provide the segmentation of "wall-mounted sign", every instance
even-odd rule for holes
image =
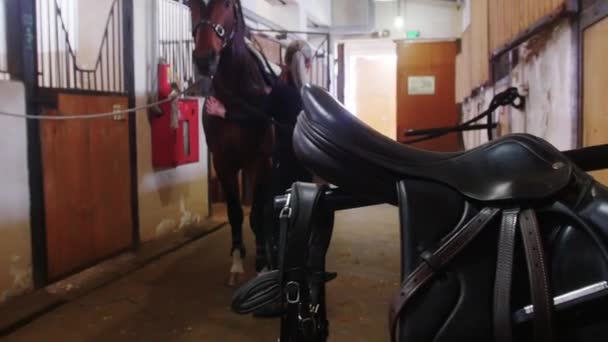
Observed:
[[[435,76],[409,76],[408,79],[408,95],[435,95]]]
[[[416,30],[410,30],[406,31],[406,38],[411,39],[413,39],[420,38],[421,34],[420,35],[420,31]]]

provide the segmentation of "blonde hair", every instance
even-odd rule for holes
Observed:
[[[304,56],[306,58],[310,60],[312,59],[312,50],[307,42],[303,40],[293,40],[288,46],[285,57],[285,62],[288,66],[292,64],[294,55],[298,52],[301,52]]]
[[[289,44],[286,52],[285,59],[286,64],[288,67],[296,87],[300,89],[309,82],[309,72],[308,67],[312,61],[313,54],[312,50],[307,42],[302,40],[295,40]]]

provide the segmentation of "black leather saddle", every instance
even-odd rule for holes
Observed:
[[[587,342],[608,340],[608,188],[598,183],[547,142],[527,134],[509,135],[464,153],[436,153],[405,146],[386,138],[361,122],[321,88],[307,85],[302,93],[305,112],[299,116],[294,135],[294,150],[300,161],[314,173],[338,187],[331,190],[317,184],[294,184],[289,195],[275,199],[281,209],[278,269],[269,275],[254,279],[237,293],[233,306],[236,312],[245,313],[272,300],[277,300],[286,308],[281,318],[281,342],[326,342],[330,332],[325,297],[325,255],[330,244],[334,211],[381,203],[397,204],[400,213],[402,282],[391,302],[389,313],[390,335],[393,342],[415,341],[419,342],[486,341]]]
[[[544,140],[525,134],[514,134],[493,141],[470,151],[459,153],[436,153],[409,147],[390,140],[358,120],[321,87],[308,86],[303,89],[304,113],[299,116],[294,135],[294,149],[299,159],[314,173],[355,197],[396,204],[400,209],[402,257],[402,282],[400,292],[393,298],[389,316],[392,341],[591,341],[608,338],[608,209],[608,190],[583,172],[564,155]],[[329,203],[332,197],[328,194],[322,202]]]
[[[545,198],[557,192],[569,183],[572,170],[570,161],[550,144],[531,135],[520,134],[507,136],[465,153],[441,153],[425,151],[400,144],[380,134],[359,120],[322,88],[308,85],[303,91],[303,99],[306,110],[299,118],[294,137],[294,148],[298,156],[305,164],[334,184],[355,190],[360,194],[367,192],[371,195],[388,199],[393,203],[395,199],[395,181],[407,178],[423,179],[443,184],[456,190],[471,199],[482,201],[536,199]]]

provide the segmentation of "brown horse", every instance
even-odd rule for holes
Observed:
[[[265,262],[264,215],[264,207],[271,169],[272,131],[270,120],[246,124],[238,123],[204,114],[202,120],[208,146],[211,152],[216,172],[226,199],[229,221],[232,231],[232,244],[231,251],[233,262],[229,284],[233,285],[242,269],[242,258],[246,255],[242,235],[243,213],[240,201],[238,175],[239,170],[247,170],[253,180],[254,194],[250,218],[250,223],[256,239],[256,270],[260,271]],[[203,96],[212,94],[225,105],[228,111],[240,109],[244,99],[257,96],[265,96],[271,85],[266,81],[259,64],[253,57],[246,44],[245,37],[246,27],[239,0],[190,0],[195,46],[193,57],[200,74],[212,78],[212,84],[208,87],[203,86]]]

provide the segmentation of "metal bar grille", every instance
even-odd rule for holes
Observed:
[[[189,7],[175,0],[158,0],[159,26],[159,56],[167,63],[171,65],[172,72],[170,81],[183,85],[191,84],[195,79],[195,71],[192,59],[192,52],[194,49],[194,42],[191,35],[192,28],[190,11]]]
[[[86,34],[86,30],[78,30],[79,27],[86,27],[87,23],[78,23],[77,5],[79,1],[69,0],[36,0],[37,12],[38,78],[39,87],[46,88],[82,90],[109,93],[125,93],[123,69],[123,50],[122,33],[123,27],[122,4],[123,0],[113,0],[107,16],[100,45],[95,55],[95,61],[91,67],[84,67],[79,64],[79,44],[75,42],[76,32],[80,35]]]

